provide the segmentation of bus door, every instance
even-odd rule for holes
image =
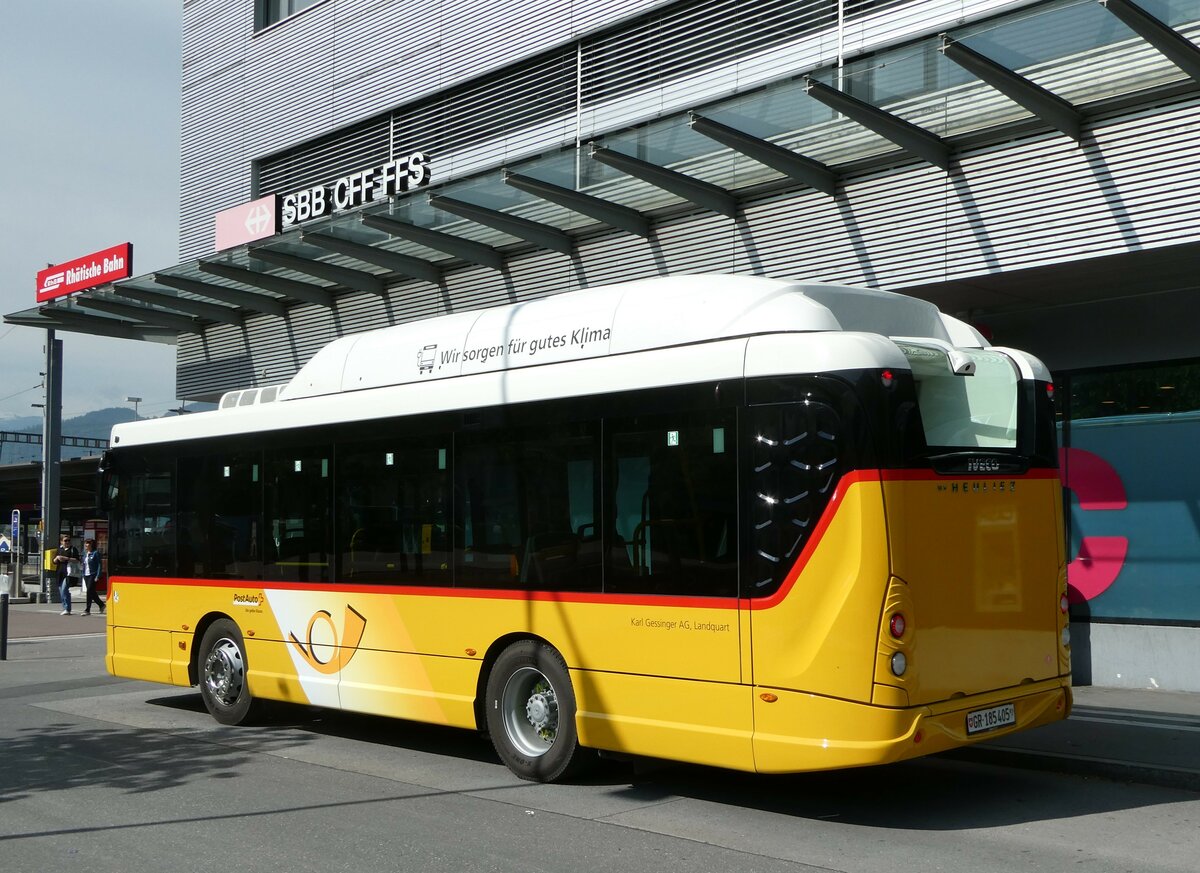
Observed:
[[[911,383],[905,374],[894,387],[894,418],[911,424],[892,433],[896,441],[884,483],[893,582],[889,597],[904,605],[913,644],[903,678],[881,667],[877,681],[903,689],[911,706],[1053,678],[1060,674],[1060,575],[1063,563],[1061,491],[1057,475],[1051,378],[1039,362],[1022,354],[993,348],[953,348],[934,341],[895,339],[911,366]]]

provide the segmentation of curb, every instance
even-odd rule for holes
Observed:
[[[1200,793],[1200,771],[1160,764],[1125,762],[1107,759],[1040,751],[1000,748],[971,747],[942,752],[943,757],[988,765],[1054,772],[1086,777],[1097,777],[1116,782],[1142,784]]]

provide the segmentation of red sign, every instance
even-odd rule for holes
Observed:
[[[276,234],[279,226],[279,211],[276,195],[273,194],[220,212],[216,215],[215,242],[218,251]]]
[[[37,302],[41,303],[76,292],[130,277],[132,273],[132,243],[126,242],[65,263],[52,266],[37,272]]]

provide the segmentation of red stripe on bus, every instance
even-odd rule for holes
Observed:
[[[442,597],[572,603],[599,603],[619,605],[660,606],[685,606],[695,608],[732,609],[737,607],[737,597],[635,594],[617,595],[592,592],[529,591],[514,589],[460,588],[425,586],[282,582],[258,580],[190,579],[166,577],[143,577],[117,576],[111,578],[112,585],[123,584],[165,585],[183,587],[208,587],[232,590],[249,589],[265,591],[297,591],[314,592]]]

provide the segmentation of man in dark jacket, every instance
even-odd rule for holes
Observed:
[[[70,574],[71,562],[78,564],[80,557],[78,550],[71,544],[70,534],[63,534],[60,539],[60,544],[53,559],[56,570],[56,578],[59,588],[63,609],[59,615],[71,615]]]
[[[84,541],[85,549],[82,557],[83,567],[83,580],[86,597],[84,615],[90,615],[93,601],[102,615],[105,610],[104,604],[100,599],[96,590],[102,571],[102,560],[101,555],[97,548],[96,539],[89,538]]]

